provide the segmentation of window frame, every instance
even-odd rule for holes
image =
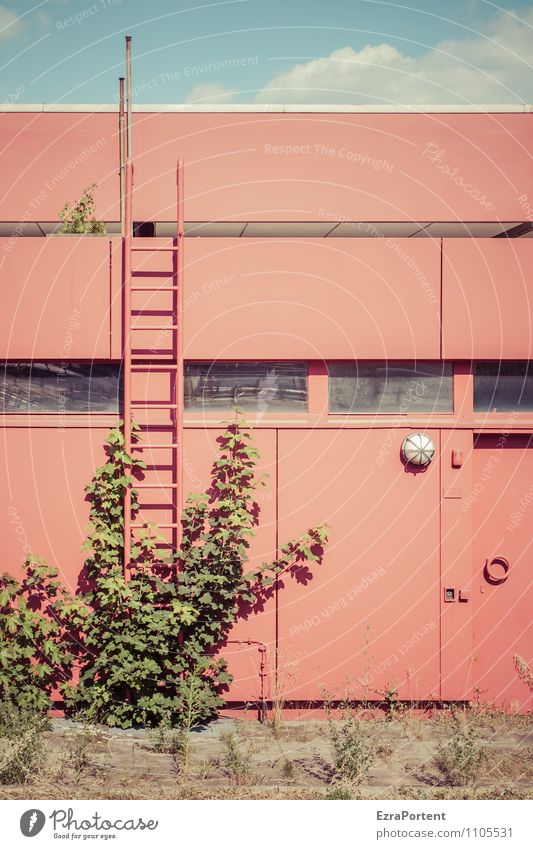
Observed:
[[[7,358],[2,360],[0,364],[0,377],[3,366],[24,364],[25,365],[44,363],[50,363],[60,366],[64,364],[70,365],[109,366],[114,365],[118,367],[119,384],[118,405],[116,410],[68,410],[64,409],[48,410],[34,410],[30,408],[23,410],[0,409],[0,417],[9,420],[22,417],[26,419],[29,415],[33,418],[42,417],[62,418],[89,417],[111,417],[114,422],[123,415],[123,384],[124,368],[122,360],[97,358],[93,359],[81,358],[73,358],[69,360],[54,358],[46,359],[40,358]]]
[[[358,418],[362,419],[371,417],[388,418],[398,418],[408,420],[412,418],[428,420],[428,418],[446,418],[453,419],[457,416],[456,365],[454,360],[447,359],[437,360],[424,358],[419,360],[399,359],[391,359],[383,360],[374,358],[370,359],[360,359],[356,360],[336,359],[326,359],[327,373],[327,381],[328,417],[343,418],[347,417],[351,419]],[[400,366],[414,363],[423,364],[438,364],[449,365],[451,370],[451,409],[447,411],[432,410],[424,411],[409,410],[405,411],[398,410],[394,411],[381,410],[373,411],[330,411],[330,373],[329,366],[334,365],[348,365],[355,362],[370,365],[394,364]]]
[[[475,408],[475,393],[476,365],[479,363],[494,363],[498,364],[507,363],[523,363],[529,366],[533,370],[533,359],[519,358],[482,358],[478,357],[472,359],[470,363],[472,388],[471,395],[471,403],[472,415],[477,419],[484,419],[489,418],[491,422],[500,424],[503,423],[511,424],[515,421],[521,422],[533,419],[533,410],[481,410]]]
[[[304,408],[288,410],[271,410],[261,411],[257,409],[243,407],[244,417],[253,418],[259,416],[263,419],[275,418],[308,417],[310,410],[310,362],[306,359],[281,360],[272,358],[251,359],[230,359],[220,358],[216,360],[206,359],[188,359],[184,361],[183,388],[183,408],[184,416],[189,418],[198,415],[208,418],[216,417],[221,414],[226,415],[230,414],[234,408],[230,406],[226,407],[187,407],[185,400],[185,385],[186,375],[185,370],[187,366],[202,365],[241,363],[278,364],[300,364],[304,367],[306,386],[306,400]]]

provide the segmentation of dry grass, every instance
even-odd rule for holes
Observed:
[[[478,798],[495,799],[533,798],[533,718],[475,709],[464,712],[459,718],[444,712],[429,720],[408,712],[392,719],[374,717],[358,725],[358,733],[372,738],[373,759],[360,785],[340,786],[335,770],[335,755],[327,721],[283,721],[274,728],[253,721],[220,723],[206,732],[191,734],[189,766],[186,775],[176,765],[175,753],[158,744],[153,735],[141,732],[122,733],[99,727],[82,727],[61,723],[42,734],[43,751],[35,770],[27,775],[25,783],[0,785],[1,799],[47,798],[96,799],[319,799],[335,798],[428,799]],[[468,772],[471,753],[484,751],[474,775]],[[444,751],[452,754],[444,769],[438,760]]]

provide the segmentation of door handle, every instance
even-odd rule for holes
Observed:
[[[504,557],[498,556],[486,560],[484,568],[484,576],[488,583],[495,585],[499,585],[505,582],[509,576],[510,566],[509,561]]]

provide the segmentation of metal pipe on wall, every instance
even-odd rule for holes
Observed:
[[[267,668],[267,645],[263,642],[251,639],[246,639],[242,640],[227,640],[226,644],[257,646],[260,656],[259,676],[260,682],[260,699],[259,720],[262,724],[266,721],[267,715],[266,680],[268,675]]]
[[[124,408],[124,445],[127,456],[131,456],[132,427],[131,418],[131,253],[133,229],[132,201],[133,183],[133,164],[131,160],[132,137],[131,139],[131,36],[126,35],[126,86],[127,112],[125,146],[125,182],[124,205],[124,244],[123,265],[124,269],[123,290],[123,334]],[[131,559],[131,489],[127,487],[124,498],[124,577],[127,581],[129,564]]]
[[[126,147],[125,107],[124,98],[124,77],[119,77],[119,144],[120,166],[120,211],[121,233],[123,237],[125,234],[125,169]]]

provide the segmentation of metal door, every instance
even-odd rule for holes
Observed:
[[[421,471],[402,463],[401,443],[412,430],[394,429],[284,430],[279,432],[278,457],[279,488],[278,492],[279,542],[283,542],[313,525],[326,521],[330,527],[330,541],[323,564],[296,578],[286,578],[278,597],[279,678],[285,699],[320,700],[326,692],[329,696],[380,699],[388,690],[413,701],[440,697],[439,619],[441,610],[440,581],[440,431],[424,428],[436,446],[435,460]]]
[[[525,711],[532,706],[531,690],[517,674],[515,655],[532,662],[533,636],[531,620],[531,587],[533,552],[533,444],[531,435],[511,435],[506,433],[478,436],[474,450],[474,603],[474,627],[475,679],[481,700]]]

